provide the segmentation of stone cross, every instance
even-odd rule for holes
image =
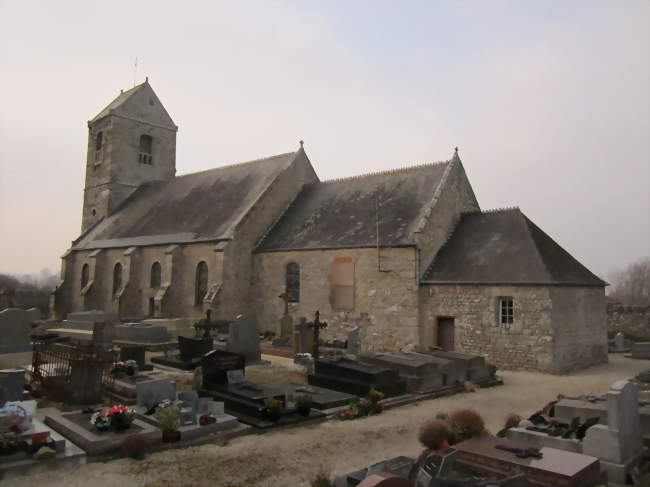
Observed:
[[[319,359],[319,336],[320,330],[326,328],[329,324],[326,322],[320,322],[320,314],[318,310],[315,313],[315,320],[307,325],[314,330],[313,355],[314,359]]]
[[[279,298],[283,301],[284,305],[284,314],[285,316],[289,314],[288,307],[289,300],[289,296],[286,290],[285,288],[285,291],[277,297]]]

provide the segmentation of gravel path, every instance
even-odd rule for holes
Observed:
[[[143,461],[123,459],[105,463],[91,463],[69,471],[61,470],[5,481],[2,485],[25,486],[45,485],[52,487],[154,486],[158,487],[175,486],[248,487],[309,486],[309,481],[322,466],[337,476],[391,457],[402,455],[415,456],[421,449],[415,436],[419,425],[439,412],[448,412],[456,408],[473,407],[483,416],[490,431],[495,432],[501,428],[506,415],[513,411],[523,416],[530,414],[561,393],[568,395],[606,392],[614,381],[630,377],[650,367],[650,362],[626,359],[620,355],[610,355],[610,363],[568,375],[558,376],[529,372],[499,372],[505,385],[448,397],[424,401],[389,410],[377,416],[343,422],[334,420],[316,425],[236,438],[226,446],[206,445],[179,450],[171,450],[150,455]]]

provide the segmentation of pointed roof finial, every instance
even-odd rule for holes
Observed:
[[[148,83],[148,76],[145,77],[145,82]]]
[[[299,141],[300,145],[300,148],[303,149],[304,141],[302,140]]]
[[[459,148],[457,147],[455,147],[454,150],[453,158],[451,159],[458,159],[459,161],[459,152],[458,154]]]

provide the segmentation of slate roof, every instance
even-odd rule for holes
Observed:
[[[377,202],[379,202],[379,240],[382,247],[414,245],[413,233],[426,206],[430,203],[446,169],[451,162],[442,162],[403,169],[312,184],[304,189],[258,246],[257,251],[297,250],[375,247],[377,243]]]
[[[234,165],[178,176],[172,180],[146,183],[139,187],[114,213],[102,220],[74,243],[73,249],[86,249],[178,243],[211,240],[231,239],[234,228],[278,175],[292,163],[299,151]]]
[[[593,274],[532,222],[518,208],[498,211],[469,213],[463,215],[453,233],[432,261],[423,277],[425,283],[527,284],[602,286],[607,284]]]

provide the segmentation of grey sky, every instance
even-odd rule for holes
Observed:
[[[644,0],[534,1],[266,1],[262,2],[62,1],[0,1],[0,272],[27,273],[59,268],[59,258],[80,230],[87,129],[85,124],[120,92],[133,85],[135,57],[138,61],[137,82],[147,77],[178,126],[177,173],[185,173],[297,149],[300,138],[321,180],[447,159],[457,145],[482,209],[514,205],[599,276],[650,253],[649,4]]]

